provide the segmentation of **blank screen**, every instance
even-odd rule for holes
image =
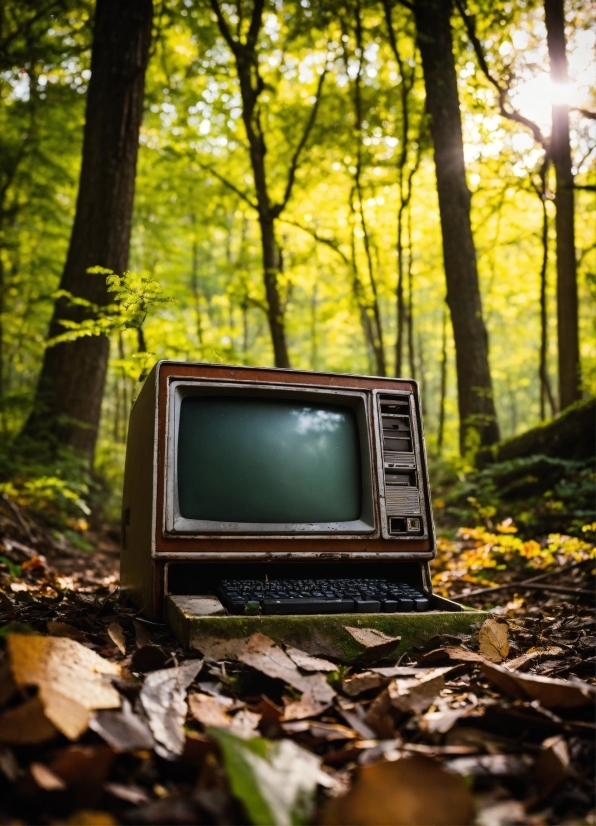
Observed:
[[[186,519],[232,522],[277,523],[339,522],[359,520],[361,512],[361,481],[359,438],[355,413],[347,407],[280,400],[227,397],[186,397],[181,403],[178,446],[178,487],[180,514]]]

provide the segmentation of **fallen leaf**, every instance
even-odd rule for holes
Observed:
[[[542,743],[543,748],[534,763],[533,772],[539,791],[538,799],[533,803],[541,802],[551,795],[568,777],[570,773],[570,758],[567,744],[563,736],[559,735],[547,739]]]
[[[448,647],[432,650],[420,656],[417,661],[417,665],[424,666],[438,665],[450,662],[456,663],[471,662],[483,662],[485,657],[462,646],[448,646]]]
[[[577,680],[570,682],[564,680],[527,674],[522,674],[494,664],[485,663],[481,666],[483,673],[497,686],[515,699],[526,700],[537,700],[545,708],[572,708],[587,705],[594,702],[596,695],[596,688],[590,684]]]
[[[136,806],[148,803],[150,798],[146,791],[140,787],[130,784],[125,785],[118,783],[108,782],[104,784],[104,790],[118,798]]]
[[[29,768],[32,776],[37,786],[45,791],[56,791],[63,790],[67,787],[63,780],[53,773],[48,767],[41,763],[36,762],[32,762]]]
[[[371,704],[368,709],[365,716],[365,722],[380,738],[388,740],[394,736],[394,719],[392,711],[392,705],[388,690],[384,689]]]
[[[46,625],[49,635],[57,637],[65,637],[82,642],[87,640],[87,634],[81,630],[73,626],[63,622],[57,621],[48,621]]]
[[[508,656],[509,651],[508,628],[507,624],[489,617],[484,622],[479,632],[479,645],[480,653],[485,659],[496,663],[500,662]]]
[[[89,722],[89,727],[105,740],[108,745],[116,752],[127,752],[142,749],[151,749],[154,745],[154,740],[146,720],[134,712],[130,703],[127,699],[122,699],[122,710],[105,710],[96,712]]]
[[[369,665],[390,655],[397,647],[402,637],[391,637],[378,630],[369,628],[359,628],[344,626],[345,630],[361,645],[365,647],[365,651],[360,654],[355,662],[362,665]]]
[[[270,677],[278,679],[306,694],[304,700],[310,702],[327,703],[331,702],[336,693],[326,680],[323,674],[302,675],[292,659],[271,639],[257,632],[247,642],[243,651],[239,654],[238,659]]]
[[[17,706],[4,711],[0,716],[0,742],[15,745],[30,745],[43,743],[55,738],[58,733],[56,728],[45,716],[43,707],[39,697],[35,697]]]
[[[257,826],[288,826],[310,822],[315,791],[321,772],[319,758],[289,740],[269,741],[259,738],[244,740],[223,729],[211,729],[209,733],[217,742],[221,750],[225,768],[232,793],[242,804],[251,823]]]
[[[530,663],[536,659],[557,658],[564,655],[564,650],[557,646],[553,646],[542,648],[535,648],[514,659],[504,663],[503,666],[509,670],[515,670],[522,671]]]
[[[191,713],[194,718],[205,726],[228,727],[231,723],[231,718],[226,709],[218,700],[209,695],[201,693],[193,693],[188,695],[188,705]]]
[[[424,674],[416,677],[393,680],[388,687],[389,698],[393,707],[403,712],[421,712],[426,710],[443,689],[445,684],[444,676],[451,668],[435,668]]]
[[[299,720],[314,717],[320,715],[328,706],[320,703],[304,694],[301,700],[290,702],[285,706],[282,718],[284,721]]]
[[[113,751],[105,745],[89,746],[72,745],[57,752],[48,768],[68,786],[70,803],[72,807],[95,806],[99,801],[103,792],[103,785],[107,778],[112,766],[115,756]]]
[[[432,711],[427,711],[420,720],[420,729],[431,734],[437,733],[444,734],[450,730],[457,721],[471,713],[477,707],[477,698],[473,695],[470,696],[472,701],[458,707],[453,708],[448,705],[448,700],[441,698],[435,701],[436,710]]]
[[[357,735],[352,729],[337,723],[327,723],[314,720],[301,720],[282,723],[283,730],[289,733],[298,733],[308,731],[316,739],[323,739],[329,741],[348,740],[357,739]]]
[[[107,632],[110,638],[124,656],[126,653],[126,643],[123,628],[119,623],[113,622],[107,627]]]
[[[481,803],[480,808],[477,814],[476,822],[477,826],[510,826],[513,824],[523,823],[526,819],[526,813],[524,805],[518,800],[500,800]]]
[[[255,737],[261,719],[261,715],[246,709],[242,709],[233,716],[229,729],[233,734],[243,739],[247,739]]]
[[[420,756],[401,758],[393,762],[379,762],[359,768],[353,786],[346,795],[332,799],[323,810],[320,822],[325,826],[426,826],[447,826],[472,824],[474,814],[474,805],[472,796],[463,779],[457,775],[443,770],[434,760]]]
[[[109,677],[120,677],[120,666],[108,661],[76,641],[68,638],[12,634],[8,636],[7,645],[11,669],[16,683],[20,686],[37,686],[46,717],[64,734],[70,739],[75,740],[87,729],[91,714],[95,709],[116,708],[120,706],[120,696],[109,681]]]
[[[135,632],[135,639],[137,648],[141,648],[147,645],[151,645],[152,643],[151,637],[145,625],[136,619],[132,621]]]
[[[336,672],[338,666],[328,660],[310,655],[296,648],[286,646],[286,653],[298,667],[306,671],[323,672]]]
[[[377,673],[366,671],[352,676],[342,681],[341,688],[344,693],[351,697],[355,697],[367,691],[381,687],[387,684],[387,679]]]
[[[150,729],[157,743],[155,750],[161,756],[167,759],[172,759],[184,751],[184,722],[187,712],[186,691],[201,669],[203,660],[191,660],[178,667],[151,672],[146,678],[140,694],[140,700],[148,717]]]

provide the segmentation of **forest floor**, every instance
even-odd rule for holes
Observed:
[[[206,824],[445,824],[594,824],[594,783],[595,622],[593,608],[593,550],[588,543],[560,538],[521,543],[507,523],[492,532],[485,528],[462,530],[455,540],[442,539],[435,569],[436,588],[470,605],[494,609],[491,618],[471,635],[435,637],[397,662],[386,660],[387,640],[363,642],[362,666],[348,666],[277,645],[257,634],[226,662],[183,651],[165,626],[148,621],[118,601],[118,549],[116,532],[109,527],[82,535],[50,530],[4,497],[0,517],[0,824]],[[488,558],[502,561],[483,582],[475,571],[486,570]],[[533,584],[511,586],[537,576]],[[482,585],[492,590],[474,596]]]

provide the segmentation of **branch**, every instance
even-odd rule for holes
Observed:
[[[279,216],[289,201],[294,184],[300,156],[307,142],[315,122],[321,97],[324,82],[327,72],[327,67],[325,67],[319,79],[315,100],[303,133],[302,137],[297,146],[291,161],[285,193],[281,202],[273,207],[272,210],[275,218]]]
[[[581,108],[575,108],[571,110],[574,111],[578,112],[584,117],[589,119],[596,120],[596,112],[592,112],[592,111]]]
[[[281,218],[282,222],[295,227],[309,234],[314,240],[327,246],[340,256],[344,263],[349,266],[350,262],[348,258],[341,250],[337,241],[320,236],[317,231],[292,220]]]
[[[211,173],[221,182],[236,194],[253,209],[258,212],[258,206],[251,200],[249,196],[238,188],[231,182],[214,169],[214,168],[195,159],[195,160],[201,168]]]
[[[254,50],[261,25],[265,0],[254,0],[254,10],[246,40],[246,48],[251,54]]]
[[[497,79],[493,77],[486,61],[480,41],[476,34],[473,20],[466,12],[462,0],[455,0],[459,12],[464,22],[467,33],[477,58],[481,70],[487,79],[491,83],[498,93],[500,114],[505,118],[523,125],[531,131],[536,142],[542,146],[546,152],[549,148],[549,141],[542,133],[538,125],[515,110],[506,108],[508,89],[502,86]]]
[[[234,39],[231,33],[228,25],[223,15],[219,5],[218,0],[210,0],[211,7],[216,16],[219,28],[222,35],[228,44],[234,55],[237,55],[238,49],[242,46],[241,42]]]

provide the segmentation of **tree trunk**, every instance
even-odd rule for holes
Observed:
[[[422,60],[431,133],[433,139],[447,287],[447,301],[451,315],[455,340],[460,424],[460,448],[463,454],[476,442],[484,446],[498,441],[499,435],[488,358],[488,339],[483,319],[475,250],[470,223],[470,194],[466,183],[461,122],[450,22],[451,3],[444,0],[415,0],[413,6],[417,29],[417,40]]]
[[[139,133],[142,116],[145,73],[148,60],[153,11],[152,0],[97,0],[89,87],[87,99],[80,180],[74,223],[60,288],[95,304],[106,305],[109,300],[104,276],[86,273],[88,268],[99,265],[120,274],[127,269],[128,262]],[[19,439],[46,440],[53,451],[62,446],[71,447],[92,461],[96,442],[109,352],[109,340],[101,335],[59,344],[46,350],[32,411]],[[81,322],[87,311],[61,299],[56,302],[49,332],[50,339],[63,332],[61,318]]]
[[[578,304],[574,222],[574,194],[569,132],[569,104],[556,102],[552,107],[551,155],[556,175],[556,250],[557,284],[558,354],[558,361],[560,409],[564,409],[581,397],[581,384],[578,323]],[[551,81],[560,85],[568,83],[565,31],[564,0],[545,0],[545,17]]]

